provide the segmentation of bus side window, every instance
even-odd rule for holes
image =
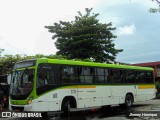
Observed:
[[[113,83],[113,69],[108,69],[108,74],[109,72],[108,77],[108,83]]]
[[[153,83],[154,82],[153,73],[154,72],[148,72],[147,70],[146,75],[146,81],[144,82],[149,83]]]
[[[125,73],[125,79],[126,83],[136,83],[136,75],[135,71],[131,70],[126,70]]]
[[[39,95],[47,91],[51,90],[55,87],[56,83],[55,76],[55,65],[50,64],[46,63],[43,63],[38,65],[37,78],[37,87],[36,91],[37,89],[37,94]]]
[[[78,67],[77,69],[78,77],[78,81],[79,83],[88,84],[92,84],[93,82],[93,78],[94,70],[92,68],[88,67]]]
[[[39,71],[38,72],[38,79],[37,77],[38,81],[38,86],[36,87],[40,87],[45,85],[47,81],[46,76],[46,71],[42,70],[41,70]]]
[[[102,68],[98,68],[96,69],[97,71],[97,83],[104,83],[105,81],[104,82],[105,78],[104,69]]]
[[[145,72],[143,71],[138,71],[137,73],[137,77],[138,83],[145,83]]]
[[[65,84],[66,82],[66,84],[75,83],[76,81],[76,68],[72,66],[66,66],[68,65],[64,66],[60,66],[61,76],[61,82]]]
[[[85,83],[85,78],[84,80],[83,74],[82,67],[77,67],[77,73],[78,79],[78,83]]]
[[[109,83],[109,74],[108,69],[105,69],[105,75],[104,73],[105,77],[105,83]]]
[[[46,77],[47,81],[46,84],[55,84],[55,76],[54,78],[55,74],[53,70],[49,70],[51,71],[46,71]]]
[[[40,64],[38,68],[37,83],[37,87],[46,86],[47,85],[51,85],[55,84],[55,77],[54,70],[54,66],[53,66],[50,64]]]
[[[61,66],[61,82],[64,83],[70,83],[69,80],[70,76],[69,75],[69,68],[68,70],[67,66]]]
[[[92,83],[92,77],[90,73],[91,73],[90,70],[90,68],[86,67],[85,67],[81,70],[83,70],[84,80],[85,78],[85,83],[89,83],[87,84]]]
[[[112,83],[122,83],[123,81],[122,74],[123,74],[122,70],[118,69],[112,69],[113,78]]]

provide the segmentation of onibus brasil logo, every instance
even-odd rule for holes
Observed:
[[[151,13],[155,13],[160,12],[160,0],[152,0],[152,2],[157,2],[157,3],[159,6],[159,8],[150,8],[149,12]]]

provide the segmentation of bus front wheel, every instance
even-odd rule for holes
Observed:
[[[62,105],[62,109],[63,113],[62,116],[67,117],[71,116],[70,115],[70,109],[71,107],[69,99],[68,101],[64,101]]]

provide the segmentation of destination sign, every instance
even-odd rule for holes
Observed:
[[[23,68],[34,66],[36,62],[35,60],[31,60],[33,61],[28,61],[20,62],[15,64],[14,69]]]

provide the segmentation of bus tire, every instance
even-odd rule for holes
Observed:
[[[69,100],[65,101],[62,103],[62,112],[63,112],[62,116],[65,117],[69,117],[70,115],[70,111],[71,105]]]
[[[131,94],[127,94],[125,98],[125,107],[127,108],[131,108],[133,104],[133,96]]]

